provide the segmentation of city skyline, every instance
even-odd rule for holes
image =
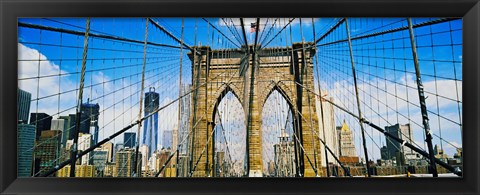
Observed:
[[[326,163],[338,164],[337,157],[357,157],[360,164],[382,160],[382,147],[387,146],[389,159],[393,153],[414,154],[411,149],[403,150],[406,146],[388,137],[370,125],[362,123],[361,117],[388,132],[422,150],[428,151],[430,146],[436,144],[444,157],[453,158],[462,147],[462,20],[451,18],[338,18],[146,18],[20,18],[19,23],[18,61],[19,65],[18,93],[22,103],[18,108],[18,120],[35,126],[36,140],[53,135],[51,130],[58,130],[59,145],[65,149],[76,136],[73,131],[80,120],[78,149],[85,150],[119,131],[124,131],[108,141],[123,148],[134,148],[144,145],[148,146],[143,165],[156,163],[156,153],[168,148],[174,153],[189,155],[188,163],[193,175],[218,174],[207,164],[215,162],[217,152],[225,162],[237,163],[235,170],[247,175],[261,176],[269,171],[271,160],[276,162],[278,138],[284,134],[290,135],[295,148],[296,176],[303,176],[302,168],[308,176],[325,174],[317,165],[329,168]],[[432,131],[432,142],[426,142],[425,127]],[[85,157],[104,161],[99,155],[87,153]],[[174,157],[168,175],[173,175],[172,169],[178,159]],[[68,158],[66,154],[59,152],[55,158]],[[101,170],[109,170],[107,163]],[[136,125],[125,130],[131,123]]]

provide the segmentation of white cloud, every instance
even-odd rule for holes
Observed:
[[[99,140],[103,139],[122,129],[138,119],[139,105],[139,84],[131,85],[130,81],[126,79],[117,80],[113,82],[114,79],[100,71],[97,71],[92,74],[87,74],[85,81],[85,85],[83,97],[85,103],[89,97],[91,103],[98,103],[100,107],[99,125],[100,129],[99,134]],[[32,99],[37,98],[37,86],[38,88],[38,97],[52,96],[53,97],[43,99],[38,102],[38,112],[44,112],[56,118],[60,115],[74,114],[77,98],[77,92],[66,93],[60,94],[60,102],[57,93],[78,88],[78,76],[62,76],[60,82],[58,76],[41,78],[39,82],[36,78],[32,79],[19,80],[18,84],[19,88],[32,94]],[[35,49],[31,48],[19,43],[18,46],[18,79],[36,77],[40,75],[40,77],[49,75],[68,74],[66,70],[62,69],[56,64],[48,59],[44,54]],[[177,104],[173,104],[159,112],[159,143],[161,139],[162,130],[171,130],[177,123]],[[160,106],[170,103],[173,99],[166,97],[162,99]],[[32,101],[31,112],[37,112],[36,101]],[[114,143],[123,142],[123,134],[113,140]],[[137,127],[133,127],[127,132],[137,132]],[[59,114],[58,112],[70,107],[74,108]],[[146,87],[151,85],[147,79],[145,85]],[[95,87],[88,87],[93,84]]]
[[[58,113],[59,109],[59,105],[58,96],[54,95],[66,90],[61,88],[59,82],[62,82],[62,86],[70,86],[75,84],[63,76],[60,81],[58,76],[51,77],[47,77],[39,79],[35,78],[50,75],[66,74],[67,72],[63,70],[60,70],[59,66],[48,60],[46,56],[35,49],[31,48],[19,43],[18,46],[18,87],[21,89],[31,93],[32,100],[40,98],[38,106],[38,112],[43,112],[51,114]],[[60,100],[62,103],[61,108],[65,108],[64,103],[72,101],[74,102],[71,106],[75,105],[75,101],[76,98],[75,93],[67,93],[61,95]],[[31,107],[31,112],[37,112],[36,101],[33,101]],[[41,97],[52,96],[48,98],[43,98]]]

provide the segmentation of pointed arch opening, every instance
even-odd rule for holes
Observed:
[[[297,152],[295,145],[295,126],[293,109],[293,105],[288,101],[284,91],[283,91],[275,85],[266,97],[263,107],[262,114],[262,146],[263,174],[268,177],[295,177],[298,171],[297,162]]]
[[[213,151],[214,149],[212,167],[212,173],[214,177],[241,177],[245,175],[247,171],[247,148],[246,143],[247,135],[246,131],[245,114],[241,103],[237,95],[228,85],[218,98],[213,111],[213,122],[214,126],[213,141]]]

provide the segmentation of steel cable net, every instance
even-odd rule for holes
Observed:
[[[423,150],[428,151],[425,141],[425,134],[416,79],[415,68],[407,19],[375,19],[353,18],[349,19],[352,45],[352,54],[354,61],[360,107],[364,118],[393,133],[398,137],[412,143]],[[456,153],[461,153],[462,132],[461,111],[462,103],[461,94],[462,90],[461,83],[461,48],[461,19],[434,19],[413,19],[413,29],[418,56],[421,78],[425,94],[427,111],[437,158],[447,161],[447,154],[452,156]],[[335,103],[348,110],[358,114],[349,47],[346,35],[345,22],[343,21],[317,44],[320,73],[320,83],[322,90],[326,90]],[[378,163],[391,164],[396,164],[404,168],[398,172],[403,174],[407,172],[408,166],[415,166],[427,165],[427,159],[414,152],[400,143],[396,143],[379,132],[367,126],[365,130],[366,136],[366,146],[371,160],[384,159]],[[337,126],[344,120],[352,128],[358,156],[363,156],[361,137],[358,119],[338,109],[334,109]],[[384,145],[384,154],[380,154]]]
[[[284,98],[278,91],[275,91],[270,94],[265,103],[262,115],[262,130],[263,168],[264,174],[271,177],[294,177],[296,172],[295,167],[295,153],[293,145],[295,138],[293,134],[293,128],[292,111],[286,100]]]
[[[293,88],[286,90],[261,90],[257,96],[266,98],[260,105],[261,120],[260,127],[262,177],[289,177],[302,176],[303,166],[312,168],[316,176],[364,176],[409,175],[424,176],[433,173],[430,153],[434,154],[438,174],[461,173],[462,166],[462,20],[458,18],[411,18],[411,26],[407,18],[159,18],[20,18],[18,25],[18,177],[190,177],[204,170],[205,176],[224,177],[238,177],[249,176],[249,108],[249,86],[240,86],[235,80],[242,76],[250,79],[250,70],[256,71],[267,66],[270,60],[292,60],[308,51],[313,52],[309,59],[298,61],[300,67],[311,66],[313,82],[305,82],[301,79],[287,80],[292,73],[283,73],[280,65],[272,65],[272,77],[256,76],[256,83],[270,83],[274,86],[292,84]],[[296,99],[288,99],[287,94],[296,90],[308,98],[300,109]],[[208,120],[215,126],[205,134],[207,139],[199,141],[199,133]],[[224,67],[205,71],[207,61],[218,63],[226,59]],[[212,90],[232,88],[221,93],[221,99],[209,102]],[[302,137],[301,128],[312,129],[311,138]],[[313,155],[306,143],[306,139],[313,139]],[[302,114],[307,109],[317,116]],[[429,131],[433,150],[429,151]]]
[[[243,176],[245,172],[246,154],[247,154],[245,144],[246,136],[245,115],[241,104],[232,92],[228,92],[219,103],[215,118],[215,151],[214,162],[216,169],[214,170],[217,177],[236,177]]]

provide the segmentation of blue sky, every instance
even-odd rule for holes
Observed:
[[[412,88],[416,88],[414,71],[408,31],[403,31],[352,42],[361,98],[365,101],[363,108],[366,117],[380,126],[385,126],[389,124],[415,122],[421,124],[418,109],[413,105],[418,103],[418,96]],[[79,36],[20,27],[18,32],[19,44],[19,87],[32,93],[32,99],[41,98],[38,102],[32,101],[31,112],[45,112],[55,117],[75,113],[77,91],[66,92],[78,88],[79,74],[83,49],[83,36]],[[463,104],[453,101],[461,98],[462,62],[462,42],[461,19],[415,29],[416,41],[422,76],[425,87],[429,109],[430,125],[434,132],[458,147],[462,144],[460,129],[461,120],[458,115]],[[143,60],[143,44],[130,44],[96,38],[90,38],[85,86],[95,85],[84,90],[84,103],[88,97],[100,105],[102,113],[100,117],[100,139],[127,125],[138,116],[138,96],[141,67]],[[335,101],[348,108],[356,110],[356,102],[353,95],[349,56],[344,43],[320,47],[317,53],[320,62],[314,66],[320,66],[320,81],[322,89],[327,89]],[[149,46],[147,50],[146,82],[144,87],[155,87],[160,94],[162,106],[178,97],[179,49],[168,49]],[[272,29],[270,28],[275,20],[262,18],[260,24],[261,43],[271,42],[266,47],[275,47],[289,45],[293,42],[312,41],[323,34],[339,20],[334,18],[315,18],[313,27],[311,18],[297,19],[274,39],[272,39],[290,19],[279,18]],[[238,43],[223,21],[217,18],[206,19],[218,27],[235,45],[212,28],[202,18],[184,18],[184,40],[187,45],[210,45],[214,48],[235,48]],[[91,18],[91,33],[110,35],[141,41],[145,39],[145,18]],[[407,24],[405,18],[350,18],[349,23],[352,37],[404,26]],[[20,18],[20,22],[79,31],[84,31],[86,18]],[[174,129],[177,118],[176,114],[178,105],[173,104],[159,113],[160,122],[159,131]],[[153,18],[177,37],[181,37],[182,18]],[[359,127],[352,118],[336,108],[335,115],[337,126],[345,118],[354,131],[358,155],[362,152],[359,137]],[[148,41],[171,45],[180,45],[149,23]],[[184,49],[182,56],[182,84],[191,84],[191,63],[186,55],[188,51]],[[345,25],[341,26],[318,44],[325,43],[346,38]],[[253,45],[255,33],[250,33],[250,24],[257,20],[248,17],[245,21],[248,42]],[[385,144],[385,139],[369,129],[375,143],[368,139],[366,145]],[[423,134],[421,127],[414,125],[414,139],[422,146],[421,141]],[[233,23],[241,36],[239,19],[225,19],[229,25]],[[448,143],[442,142],[447,154],[452,156],[455,151]],[[400,103],[391,94],[407,99],[407,90],[410,103]],[[404,115],[410,114],[411,121],[404,118],[395,119],[398,115],[395,110]],[[429,18],[413,19],[414,24],[434,20]],[[378,103],[369,103],[377,96],[381,96],[383,100]],[[379,150],[373,147],[371,156],[379,157]],[[123,142],[123,137],[119,136],[114,142]],[[53,75],[39,80],[33,77]],[[434,137],[434,143],[440,144],[439,138]],[[445,118],[436,117],[434,113],[438,113]],[[282,111],[270,111],[274,114]],[[138,131],[134,127],[131,132]],[[163,133],[159,132],[160,140]],[[319,78],[315,72],[315,79]]]

